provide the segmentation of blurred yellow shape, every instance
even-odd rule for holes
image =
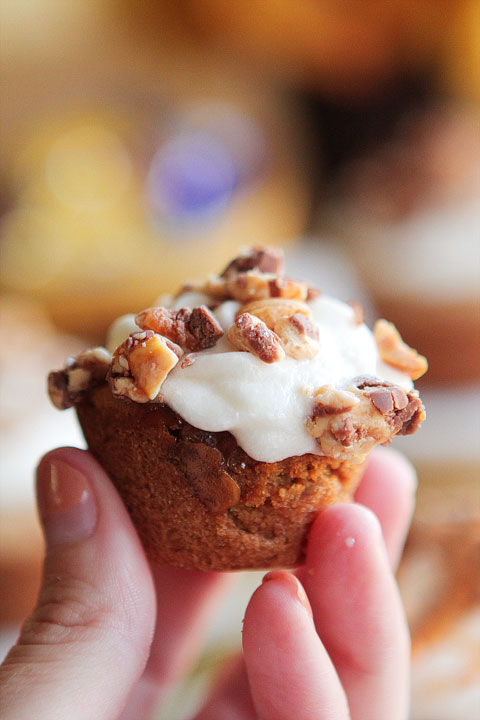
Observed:
[[[9,289],[21,291],[30,291],[40,289],[61,273],[69,261],[71,254],[71,244],[65,239],[69,237],[69,227],[64,218],[46,211],[32,208],[20,208],[10,213],[3,221],[1,237],[2,253],[2,262],[0,266],[0,282]]]
[[[45,174],[48,187],[55,196],[72,209],[97,211],[118,201],[127,190],[132,176],[131,162],[125,147],[117,135],[98,124],[79,125],[61,135],[51,148],[46,159]]]

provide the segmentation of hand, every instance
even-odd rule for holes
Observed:
[[[190,572],[172,568],[149,568],[131,521],[108,477],[87,452],[66,448],[50,452],[40,463],[37,474],[37,494],[47,545],[42,588],[36,609],[1,667],[0,704],[3,720],[118,720],[143,720],[168,689],[186,673],[199,651],[206,622],[234,578],[232,574]],[[374,454],[356,497],[358,504],[333,505],[317,518],[310,532],[305,565],[294,574],[280,570],[268,574],[247,605],[243,631],[243,656],[230,664],[197,720],[386,720],[406,720],[408,713],[409,640],[407,628],[392,571],[401,553],[414,503],[415,478],[412,469],[396,452],[383,450]]]

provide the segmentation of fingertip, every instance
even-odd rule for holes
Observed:
[[[53,462],[60,461],[72,466],[84,474],[100,473],[106,476],[105,472],[89,451],[70,446],[65,446],[53,449],[45,454],[39,461],[36,468],[36,473],[38,477],[39,469],[46,465],[52,464]]]
[[[319,558],[323,559],[328,555],[335,555],[337,562],[343,557],[348,557],[352,554],[369,548],[376,547],[383,549],[382,533],[380,523],[376,515],[367,507],[353,503],[341,503],[329,507],[316,518],[310,530],[306,556],[306,567],[308,573],[308,568],[315,564]]]
[[[262,578],[262,583],[254,592],[247,607],[247,612],[253,607],[261,606],[265,605],[271,608],[272,604],[282,610],[286,605],[300,606],[304,609],[311,610],[307,596],[302,585],[295,575],[286,570],[271,570]]]
[[[285,570],[275,570],[266,575],[260,587],[254,592],[246,611],[242,640],[245,660],[254,704],[259,717],[273,717],[279,720],[295,717],[299,720],[309,720],[322,714],[343,719],[347,717],[346,700],[334,668],[316,632],[309,601],[301,584],[295,576]]]
[[[59,545],[76,543],[87,539],[95,532],[98,518],[98,503],[93,484],[85,472],[81,471],[73,464],[66,461],[67,454],[57,453],[51,453],[40,462],[36,474],[36,492],[38,511],[47,544],[47,550]]]
[[[367,717],[366,710],[371,709],[368,718],[386,718],[385,710],[392,701],[395,712],[392,718],[407,717],[404,713],[408,700],[408,632],[398,592],[383,540],[379,520],[370,509],[357,503],[332,505],[317,518],[311,530],[305,565],[302,575],[313,609],[317,631],[335,665],[357,717]]]
[[[91,504],[96,510],[96,527],[98,539],[108,537],[110,547],[112,543],[112,535],[117,535],[117,545],[120,539],[119,533],[128,535],[130,544],[136,547],[143,557],[138,536],[125,506],[112,482],[104,469],[88,451],[66,446],[51,450],[42,457],[36,469],[36,488],[38,511],[45,527],[45,509],[49,510],[46,515],[62,521],[63,525],[72,525],[71,521],[75,519],[71,513],[64,514],[61,510],[70,510],[73,500],[77,501],[78,510],[84,505],[84,500],[90,496]],[[141,557],[141,565],[145,564]],[[70,526],[66,535],[70,533]]]
[[[12,709],[11,717],[28,717],[28,710],[35,706],[37,718],[58,717],[84,718],[95,706],[99,718],[118,717],[133,686],[137,682],[146,662],[153,633],[156,603],[152,579],[146,559],[127,512],[107,475],[88,452],[67,447],[50,451],[40,461],[37,468],[37,498],[47,543],[42,586],[36,608],[24,625],[19,639],[3,664],[8,685],[4,693]],[[98,668],[114,666],[116,671],[107,675],[98,672]],[[22,681],[21,697],[14,689]]]
[[[150,643],[156,608],[156,601],[151,571],[138,535],[129,514],[109,476],[90,452],[73,447],[61,447],[48,452],[39,462],[36,475],[38,509],[47,541],[46,568],[57,566],[58,574],[77,574],[88,578],[91,584],[97,586],[104,605],[111,610],[112,617],[121,616],[125,635],[137,633],[142,628],[145,645]]]
[[[274,570],[267,573],[262,580],[262,586],[266,583],[273,583],[278,587],[296,602],[299,602],[307,611],[312,616],[312,610],[306,593],[299,579],[291,573],[285,570]]]
[[[243,623],[243,646],[246,654],[260,650],[259,641],[261,637],[267,645],[280,643],[283,648],[294,642],[294,634],[310,633],[312,626],[312,610],[304,589],[299,580],[290,572],[283,570],[270,571],[263,579],[262,583],[254,592],[247,606]],[[265,628],[268,628],[268,637],[265,637]]]
[[[112,532],[116,532],[112,526],[117,526],[129,534],[133,543],[139,546],[140,542],[137,534],[126,508],[113,483],[105,470],[89,451],[73,447],[66,446],[54,449],[45,454],[40,460],[36,469],[37,497],[41,479],[51,474],[53,468],[58,467],[66,470],[79,478],[83,477],[90,486],[98,507],[99,517],[99,528],[103,531],[106,527]]]

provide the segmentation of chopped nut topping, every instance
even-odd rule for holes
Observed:
[[[362,390],[369,387],[374,387],[383,386],[387,387],[391,384],[386,381],[382,381],[377,377],[369,375],[364,375],[355,377],[352,382],[355,387]]]
[[[207,279],[206,283],[199,286],[198,290],[205,293],[215,299],[221,301],[229,299],[231,297],[229,287],[226,279],[216,275],[212,275]]]
[[[167,338],[177,345],[186,350],[197,351],[214,346],[219,339],[224,334],[223,330],[212,313],[206,306],[202,305],[193,309],[185,308],[178,310],[170,310],[163,307],[154,307],[143,311],[136,316],[135,321],[137,325],[143,329],[151,330]]]
[[[255,271],[248,272],[239,274],[230,279],[226,279],[226,291],[229,297],[240,302],[245,302],[265,299],[273,297],[278,298],[290,298],[294,300],[305,300],[307,296],[307,288],[306,284],[287,279],[282,279],[270,274]]]
[[[385,381],[377,386],[364,390],[365,395],[369,398],[374,406],[383,416],[392,429],[392,437],[397,434],[402,435],[412,434],[417,430],[425,418],[425,410],[423,405],[416,390],[410,390],[408,393],[401,388]]]
[[[164,337],[162,337],[162,339],[168,348],[176,355],[179,360],[183,357],[184,353],[183,349],[180,346],[169,339]]]
[[[148,398],[152,401],[158,394],[161,386],[169,373],[178,362],[178,357],[167,344],[160,335],[155,335],[144,343],[141,343],[132,349],[128,357],[128,361],[129,367],[137,386],[144,391]]]
[[[353,320],[356,325],[360,325],[364,324],[365,320],[365,314],[363,306],[355,300],[349,300],[348,303],[353,311]]]
[[[310,286],[309,285],[307,289],[307,293],[306,302],[310,302],[322,295],[322,291],[320,289]]]
[[[269,281],[270,296],[273,298],[277,297],[282,298],[304,301],[307,299],[308,293],[308,287],[306,283],[296,281],[286,278],[276,278]]]
[[[393,435],[405,435],[415,433],[425,418],[425,409],[419,397],[418,391],[414,390],[406,391],[400,387],[387,381],[383,381],[374,377],[364,376],[353,379],[353,384],[367,396],[374,406],[385,418],[393,429]]]
[[[332,428],[332,435],[334,439],[338,441],[343,448],[352,448],[355,442],[358,442],[365,439],[366,433],[365,429],[361,427],[355,426],[351,417],[347,416],[346,419],[341,421],[336,427]]]
[[[111,376],[109,380],[110,387],[113,395],[117,397],[125,397],[137,403],[147,403],[149,400],[148,396],[141,390],[137,386],[133,377],[124,377],[120,376],[115,377]],[[159,396],[157,396],[157,400],[159,400]]]
[[[384,415],[394,412],[396,410],[400,410],[404,408],[408,405],[408,398],[406,393],[399,387],[390,388],[384,387],[379,387],[371,390],[366,393],[371,400],[374,406]]]
[[[394,325],[386,320],[380,319],[375,324],[373,332],[377,345],[380,356],[384,362],[406,373],[414,380],[422,376],[428,369],[428,363],[425,357],[418,354],[416,350],[408,346],[402,339],[400,334]]]
[[[132,334],[114,352],[109,380],[114,395],[124,395],[137,402],[153,400],[158,396],[161,386],[169,373],[177,363],[183,352],[180,348],[171,341],[150,330]],[[141,400],[142,392],[144,396]]]
[[[411,391],[409,394],[409,403],[405,408],[397,413],[394,419],[395,422],[399,427],[397,434],[402,436],[412,434],[416,432],[425,419],[426,415],[425,408],[418,395],[417,391]]]
[[[180,322],[178,317],[179,311],[169,309],[159,306],[146,309],[136,315],[135,322],[138,326],[144,330],[158,333],[170,339],[181,346],[185,344],[186,340],[185,320],[182,318],[183,322]]]
[[[88,349],[76,356],[73,360],[69,359],[67,362],[67,368],[82,368],[87,370],[90,372],[93,379],[103,381],[111,361],[111,354],[102,346],[92,348]]]
[[[206,349],[214,346],[224,333],[222,328],[213,314],[207,307],[203,305],[192,309],[189,321],[187,322],[188,329],[195,339],[197,344],[191,347],[192,351]]]
[[[193,365],[199,355],[196,353],[190,353],[184,357],[181,363],[181,368],[183,369],[192,365]]]
[[[218,300],[232,299],[242,302],[252,301],[272,297],[279,297],[306,300],[309,290],[307,284],[282,277],[283,267],[283,254],[276,251],[255,248],[247,254],[231,262],[220,276],[211,276],[206,283],[200,290]]]
[[[263,273],[272,273],[279,276],[283,275],[284,257],[282,250],[273,248],[256,246],[247,249],[244,253],[233,259],[227,266],[219,277],[227,278],[233,275],[247,272],[253,270],[257,270]]]
[[[260,319],[272,330],[276,323],[282,318],[298,314],[311,318],[311,310],[307,304],[303,302],[289,299],[273,298],[265,298],[267,299],[254,301],[243,306],[238,312],[237,316],[245,312],[254,315]]]
[[[226,287],[231,298],[240,302],[246,302],[270,297],[271,293],[271,287],[270,283],[276,281],[275,275],[260,273],[257,271],[251,271],[236,275],[232,278],[226,280]]]
[[[209,278],[207,282],[202,288],[203,292],[218,300],[234,299],[240,302],[245,302],[257,299],[270,297],[270,282],[277,278],[272,274],[265,274],[255,270],[247,272],[233,275],[225,278],[214,276]]]
[[[349,390],[341,391],[327,385],[320,388],[314,393],[314,404],[312,414],[307,421],[307,429],[326,455],[359,461],[376,445],[389,443],[394,436],[410,434],[416,431],[425,418],[424,408],[416,390],[405,391],[400,387],[376,378],[363,377],[355,379]]]
[[[328,385],[320,388],[315,392],[315,400],[312,414],[307,420],[306,427],[325,455],[337,458],[347,459],[360,463],[366,455],[377,443],[387,441],[391,434],[384,421],[375,410],[369,400],[363,397],[359,391],[340,391]]]
[[[49,372],[48,381],[48,390],[51,401],[58,409],[67,409],[83,399],[88,389],[104,382],[111,362],[111,354],[102,346],[86,350],[75,357],[67,358],[64,370]]]
[[[147,331],[133,333],[128,336],[123,343],[118,346],[113,353],[111,365],[107,379],[116,376],[122,376],[126,377],[130,374],[130,370],[128,360],[128,355],[133,348],[140,343],[152,338],[155,334],[152,330],[145,330]]]
[[[48,392],[51,401],[55,407],[61,410],[71,407],[75,402],[75,397],[69,393],[67,376],[65,371],[60,370],[58,371],[51,371],[48,376]]]
[[[229,329],[227,335],[229,340],[235,348],[244,351],[250,352],[264,362],[271,363],[278,361],[284,358],[285,354],[278,336],[271,330],[267,326],[262,320],[247,313],[243,313],[238,317],[233,325]]]
[[[322,417],[329,415],[335,415],[348,412],[360,401],[352,392],[337,390],[331,385],[324,385],[317,389],[313,394],[315,400],[312,415],[313,418]]]
[[[289,317],[280,318],[274,325],[274,332],[279,336],[286,354],[298,360],[312,358],[319,352],[319,333],[318,328],[309,318],[304,315],[299,313],[295,313]]]

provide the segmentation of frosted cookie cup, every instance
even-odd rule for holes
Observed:
[[[123,498],[151,560],[206,571],[296,566],[301,561],[307,531],[316,514],[334,502],[350,500],[360,479],[366,456],[375,445],[388,443],[396,434],[412,434],[424,419],[424,408],[411,380],[426,370],[426,360],[404,345],[393,327],[384,321],[377,323],[374,336],[363,323],[360,307],[339,302],[302,283],[284,278],[282,256],[276,251],[257,247],[237,257],[221,274],[198,286],[183,288],[179,295],[135,315],[120,318],[112,328],[105,348],[90,350],[68,361],[64,369],[49,374],[50,397],[58,408],[75,405],[89,448],[109,474]]]

